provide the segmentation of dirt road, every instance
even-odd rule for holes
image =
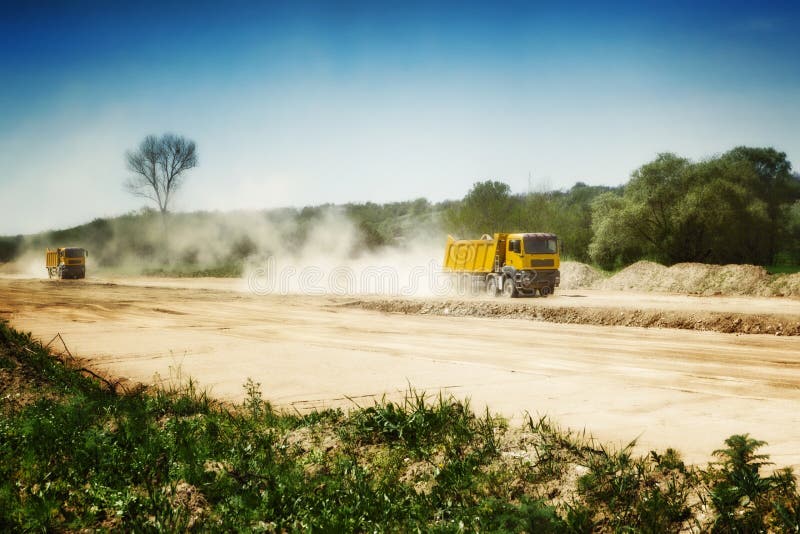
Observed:
[[[702,462],[731,434],[747,432],[770,443],[766,450],[778,465],[800,465],[800,336],[730,334],[676,329],[562,324],[526,319],[419,314],[412,299],[404,314],[375,311],[387,299],[358,297],[258,296],[247,293],[241,281],[123,279],[105,282],[32,280],[0,278],[0,317],[46,341],[60,332],[72,353],[89,360],[97,369],[146,383],[189,375],[221,398],[240,399],[247,377],[261,383],[264,395],[275,404],[300,410],[367,403],[375,396],[400,394],[411,384],[414,388],[471,398],[475,409],[489,408],[519,422],[526,412],[550,415],[562,425],[586,430],[599,439],[620,444],[639,437],[639,451],[674,446],[691,462]],[[800,301],[788,299],[736,299],[622,294],[574,291],[518,306],[607,308],[611,314],[636,308],[659,309],[690,315],[701,309],[722,313],[759,314],[790,323],[800,321]],[[483,298],[473,304],[486,305]]]

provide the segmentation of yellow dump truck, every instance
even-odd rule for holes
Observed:
[[[46,267],[50,278],[85,278],[86,268],[86,258],[89,254],[84,248],[66,247],[65,248],[49,249],[46,250]]]
[[[482,289],[492,296],[503,295],[507,297],[549,295],[560,285],[560,243],[556,235],[549,233],[496,233],[492,236],[486,235],[477,240],[457,240],[448,235],[443,265],[444,270],[457,276],[461,286],[472,290]]]

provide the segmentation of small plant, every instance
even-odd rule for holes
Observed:
[[[712,505],[717,514],[712,526],[713,532],[755,532],[767,530],[769,526],[778,527],[786,531],[799,531],[798,513],[800,509],[795,480],[791,469],[781,470],[770,476],[763,477],[760,472],[763,467],[771,464],[767,455],[756,453],[767,443],[751,438],[746,434],[732,436],[725,440],[726,448],[714,451],[715,456],[720,458],[718,465],[709,470],[707,477],[709,481],[709,496]]]
[[[261,384],[253,381],[252,378],[248,378],[244,386],[246,393],[246,398],[244,402],[245,407],[251,416],[256,418],[262,416],[265,411],[266,405],[263,399],[260,387]]]
[[[646,532],[678,532],[683,530],[691,516],[691,511],[688,505],[690,486],[681,469],[685,469],[675,451],[669,450],[662,456],[657,453],[651,453],[651,458],[634,458],[631,452],[636,442],[632,442],[620,451],[613,451],[601,446],[599,450],[589,456],[588,473],[579,479],[578,488],[588,504],[607,510],[605,515],[610,526],[616,530],[626,527],[634,527]],[[653,457],[657,460],[654,466]]]
[[[384,399],[373,406],[365,408],[355,413],[347,430],[350,438],[362,443],[398,442],[416,452],[421,453],[425,449],[436,444],[446,443],[452,447],[470,440],[476,430],[475,425],[476,418],[470,411],[468,402],[462,402],[439,395],[435,403],[427,402],[424,394],[409,389],[401,405]]]

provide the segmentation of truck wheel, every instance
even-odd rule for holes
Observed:
[[[503,285],[503,290],[502,292],[504,297],[509,298],[515,298],[517,295],[517,291],[515,282],[510,278],[505,278]]]
[[[543,297],[547,297],[548,295],[552,294],[552,288],[549,286],[544,286],[538,291],[540,291],[540,295]]]
[[[487,295],[491,297],[495,297],[499,296],[498,280],[496,276],[492,276],[487,279],[486,284],[486,291]]]

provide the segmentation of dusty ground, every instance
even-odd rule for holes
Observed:
[[[641,450],[671,446],[679,448],[690,462],[706,461],[730,434],[747,432],[770,443],[766,450],[779,466],[800,464],[800,337],[727,333],[686,329],[551,323],[561,316],[598,315],[631,317],[648,313],[684,317],[687,326],[704,314],[734,315],[747,324],[763,321],[782,325],[782,333],[791,333],[800,319],[800,299],[772,298],[697,297],[584,290],[565,291],[551,298],[508,301],[448,299],[392,299],[369,297],[256,296],[245,292],[242,282],[227,280],[167,280],[53,281],[0,277],[0,317],[9,319],[15,328],[31,331],[45,342],[60,332],[72,353],[89,360],[94,368],[145,383],[190,375],[220,398],[239,399],[248,376],[261,383],[265,396],[276,404],[301,410],[368,403],[374,396],[402,394],[407,386],[471,397],[476,409],[487,407],[519,421],[526,412],[550,415],[562,425],[586,430],[601,440],[623,443],[638,437]]]

